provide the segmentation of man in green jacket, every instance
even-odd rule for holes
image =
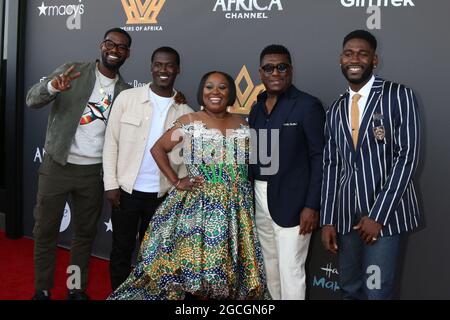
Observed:
[[[84,63],[67,63],[59,67],[43,81],[33,86],[27,94],[26,103],[32,108],[39,108],[53,102],[49,116],[44,149],[45,155],[39,170],[39,180],[35,213],[35,223],[33,231],[35,239],[34,257],[35,271],[35,300],[50,300],[50,290],[53,286],[57,240],[66,202],[69,195],[72,199],[72,218],[73,236],[71,246],[71,262],[72,270],[78,271],[81,277],[79,285],[75,288],[69,288],[68,300],[84,300],[89,299],[85,292],[87,281],[88,265],[92,244],[95,237],[103,201],[102,158],[105,130],[113,100],[122,91],[131,87],[119,75],[119,69],[129,56],[132,39],[128,33],[118,27],[107,31],[100,45],[101,60]]]

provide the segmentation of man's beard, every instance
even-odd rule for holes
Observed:
[[[371,77],[373,72],[374,66],[374,65],[372,62],[363,73],[360,78],[351,78],[348,76],[346,68],[343,66],[341,66],[341,70],[344,76],[347,80],[349,82],[353,84],[361,84],[367,82]]]
[[[102,63],[106,68],[112,71],[113,71],[117,72],[123,64],[125,61],[126,60],[121,60],[114,64],[109,63],[107,60],[106,55],[102,55],[101,57]]]

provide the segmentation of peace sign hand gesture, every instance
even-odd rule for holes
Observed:
[[[76,72],[76,73],[72,75],[70,74],[74,71],[75,67],[73,64],[71,67],[70,67],[63,73],[54,77],[51,82],[51,84],[56,90],[61,91],[65,91],[69,89],[70,89],[71,85],[70,86],[71,81],[79,77],[81,74],[80,72]]]

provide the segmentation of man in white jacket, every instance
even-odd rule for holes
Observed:
[[[169,47],[160,47],[153,52],[151,60],[151,70],[153,81],[146,86],[126,90],[118,96],[112,109],[106,133],[103,157],[104,180],[106,196],[112,207],[113,244],[110,259],[110,273],[112,289],[115,290],[128,276],[131,270],[131,260],[135,247],[138,229],[140,243],[143,238],[149,222],[154,213],[163,200],[166,193],[171,187],[170,182],[161,174],[149,150],[159,138],[180,116],[193,111],[185,102],[182,94],[177,93],[174,89],[174,82],[180,70],[180,59],[177,51]],[[187,175],[185,167],[179,162],[172,161],[173,168],[180,176]]]

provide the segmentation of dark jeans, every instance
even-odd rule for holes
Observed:
[[[397,235],[386,237],[379,237],[377,241],[372,245],[365,245],[356,231],[352,231],[344,235],[338,235],[339,261],[339,284],[343,295],[343,299],[370,299],[368,300],[392,299],[396,273],[401,236]]]
[[[46,154],[39,170],[39,178],[37,196],[37,201],[34,211],[35,224],[33,231],[35,243],[34,252],[35,286],[36,290],[47,290],[53,287],[57,243],[60,225],[63,217],[65,205],[69,195],[72,199],[71,208],[71,223],[73,230],[71,245],[71,265],[79,266],[81,273],[81,291],[85,290],[87,283],[88,265],[93,241],[97,231],[97,223],[100,216],[103,200],[103,183],[101,174],[102,164],[88,165],[79,165],[69,164],[62,166],[54,161]]]
[[[156,193],[149,193],[134,191],[131,195],[121,190],[120,203],[120,208],[113,208],[111,217],[113,229],[113,236],[112,249],[110,257],[110,276],[112,289],[115,290],[126,280],[131,271],[131,262],[136,243],[137,233],[139,230],[139,243],[141,243],[151,219],[158,206],[162,203],[164,197],[158,198]]]

